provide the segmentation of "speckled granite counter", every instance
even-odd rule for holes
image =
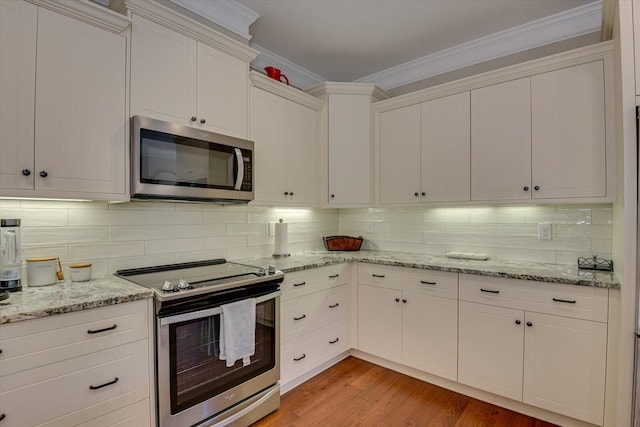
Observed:
[[[120,279],[113,277],[106,279],[83,282],[61,282],[54,285],[39,287],[32,287],[24,286],[22,291],[11,293],[9,299],[0,302],[0,324],[9,323],[66,313],[154,297],[153,291]]]
[[[479,261],[473,260],[452,259],[444,257],[410,253],[377,251],[358,251],[356,252],[311,252],[284,258],[248,258],[235,261],[252,265],[265,266],[272,265],[286,273],[344,262],[356,261],[377,264],[472,274],[556,283],[617,289],[621,286],[613,273],[584,270],[578,270],[577,266],[502,261],[494,260]]]

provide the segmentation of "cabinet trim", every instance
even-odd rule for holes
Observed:
[[[323,107],[325,102],[290,86],[285,85],[260,73],[252,70],[249,75],[250,84],[273,94],[280,96],[314,110],[319,112]]]
[[[169,8],[154,1],[136,0],[126,0],[125,3],[127,10],[160,24],[191,38],[213,47],[221,51],[244,61],[249,62],[256,58],[259,52],[196,21],[178,13]]]
[[[106,30],[115,33],[119,33],[126,29],[131,24],[131,20],[127,16],[121,15],[111,10],[88,1],[84,1],[62,2],[58,0],[26,0],[26,1],[72,18]]]
[[[316,97],[320,97],[324,95],[337,94],[362,95],[368,95],[372,97],[374,102],[376,102],[391,98],[392,94],[383,89],[379,88],[375,84],[359,83],[324,82],[305,91],[306,93]]]

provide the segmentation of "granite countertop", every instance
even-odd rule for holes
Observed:
[[[375,264],[396,266],[527,280],[616,289],[621,285],[613,273],[578,270],[575,266],[489,260],[484,261],[453,259],[443,257],[409,253],[380,251],[337,252],[317,251],[284,258],[246,258],[232,261],[257,266],[265,266],[272,265],[286,273],[321,267],[333,264],[356,261]],[[153,291],[113,276],[109,278],[84,282],[61,282],[55,285],[39,287],[24,286],[22,292],[12,292],[8,300],[0,301],[0,324],[9,323],[66,313],[154,297]]]
[[[263,258],[247,258],[233,261],[254,265],[263,266],[273,265],[278,269],[286,273],[325,266],[338,263],[355,261],[376,264],[396,266],[498,277],[545,282],[616,289],[620,289],[620,284],[614,273],[589,270],[578,270],[577,266],[492,260],[481,261],[475,260],[453,259],[445,257],[410,253],[382,251],[368,251],[336,252],[318,251],[282,258],[267,257]]]
[[[153,291],[115,277],[111,277],[106,279],[94,280],[86,282],[73,282],[67,281],[48,286],[36,287],[23,286],[22,292],[11,292],[9,298],[0,302],[0,324],[16,322],[83,310],[154,297]]]

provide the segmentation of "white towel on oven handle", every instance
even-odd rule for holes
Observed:
[[[249,298],[244,300],[226,304],[221,306],[220,337],[219,336],[220,356],[220,360],[226,360],[226,367],[232,367],[238,359],[242,359],[243,366],[249,365],[251,356],[255,355],[255,334],[256,312],[256,298]]]

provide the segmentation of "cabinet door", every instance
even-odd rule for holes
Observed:
[[[531,198],[531,124],[530,79],[528,77],[471,91],[471,200],[525,200]]]
[[[39,190],[56,190],[81,192],[125,194],[126,117],[125,112],[126,39],[119,35],[41,8],[38,17],[35,125],[35,171],[38,175],[35,180],[35,188]]]
[[[458,300],[434,297],[427,297],[410,291],[403,293],[402,334],[402,360],[403,364],[455,381],[457,380],[457,360]]]
[[[197,45],[196,41],[160,25],[133,14],[132,21],[131,62],[131,114],[145,116],[180,124],[192,124],[191,117],[197,117],[196,104],[196,67]]]
[[[286,138],[287,178],[287,190],[290,195],[288,200],[295,205],[314,205],[318,203],[318,147],[317,143],[318,133],[318,113],[314,110],[291,101],[285,100],[287,109],[286,128],[287,134]]]
[[[420,190],[420,105],[414,105],[385,112],[379,114],[379,188],[381,204],[399,204],[418,203]]]
[[[369,205],[371,200],[371,97],[367,95],[348,95],[334,94],[329,96],[329,137],[329,204],[334,205]]]
[[[466,92],[423,103],[421,107],[421,187],[421,201],[426,202],[463,201],[470,201],[470,92]]]
[[[37,6],[21,1],[0,1],[0,94],[0,165],[0,188],[10,188],[33,189],[34,119],[36,52]],[[25,169],[29,171],[29,175],[24,175],[20,172]]]
[[[250,139],[254,141],[255,165],[253,171],[255,175],[255,200],[258,201],[279,203],[285,201],[284,193],[287,189],[286,119],[287,115],[286,100],[270,93],[251,86],[250,93]]]
[[[396,290],[364,285],[358,285],[358,349],[365,352],[396,362],[401,362],[402,323],[402,313],[401,292]]]
[[[199,42],[197,48],[197,113],[199,125],[208,130],[246,139],[247,133],[247,115],[248,67],[247,63]],[[205,123],[201,124],[204,119]]]
[[[459,341],[458,364],[458,382],[477,388],[505,397],[520,401],[522,400],[523,343],[524,311],[460,301],[459,306]]]
[[[603,323],[528,312],[526,316],[524,366],[524,381],[523,402],[595,424],[602,425],[603,421],[606,363],[607,325]]]
[[[532,115],[532,172],[533,198],[561,198],[606,196],[605,99],[603,61],[594,62],[537,75],[531,77]]]

